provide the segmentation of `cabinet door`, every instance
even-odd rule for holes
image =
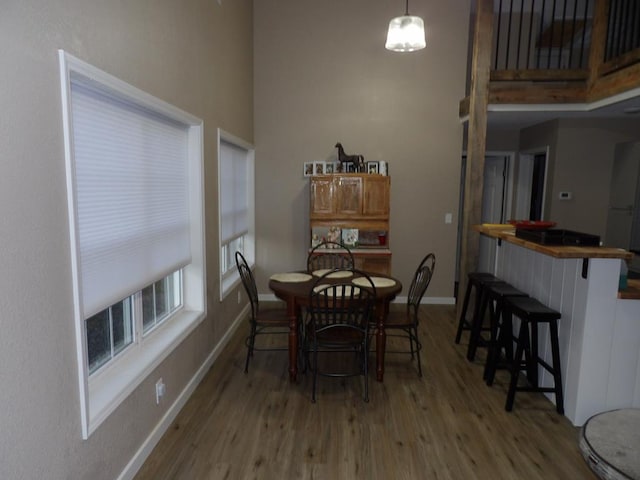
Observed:
[[[383,216],[388,217],[389,213],[389,201],[390,181],[389,177],[385,176],[372,175],[365,178],[364,189],[363,214],[371,216]]]
[[[336,213],[340,215],[362,215],[362,177],[339,177],[337,180],[337,198]]]
[[[355,267],[368,273],[371,275],[380,274],[387,275],[391,275],[391,256],[367,256],[365,255],[361,256],[359,255],[355,257]]]
[[[335,212],[334,197],[334,185],[332,177],[315,177],[311,179],[310,200],[310,212],[311,216],[318,215],[331,215]]]

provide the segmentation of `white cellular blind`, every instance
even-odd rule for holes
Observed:
[[[71,94],[75,184],[76,244],[79,252],[78,263],[83,317],[86,318],[191,262],[188,192],[188,126],[132,103],[78,78],[71,77]]]
[[[245,149],[225,141],[220,140],[220,188],[221,242],[224,244],[235,238],[248,233],[249,208],[248,175],[248,153]]]

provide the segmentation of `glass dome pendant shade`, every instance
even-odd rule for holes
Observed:
[[[406,6],[405,15],[394,18],[390,21],[385,48],[392,51],[401,52],[409,52],[419,50],[425,48],[426,44],[425,40],[424,23],[421,17],[409,15],[408,8],[408,0],[406,0]]]

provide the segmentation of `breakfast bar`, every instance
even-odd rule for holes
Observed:
[[[619,293],[621,262],[632,259],[632,253],[620,249],[595,246],[565,246],[545,245],[517,237],[513,226],[477,225],[474,230],[494,240],[497,248],[495,270],[490,272],[562,314],[559,324],[559,337],[565,414],[575,426],[583,425],[592,415],[617,408],[640,407],[640,301],[639,290],[633,281],[629,280],[629,288]],[[540,368],[539,378],[542,385],[551,383],[551,379],[547,371]],[[539,351],[540,357],[550,359],[551,351]],[[550,343],[541,336],[540,350]],[[548,394],[550,400],[554,401],[553,394]]]

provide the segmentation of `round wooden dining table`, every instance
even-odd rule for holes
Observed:
[[[269,281],[269,288],[274,292],[275,296],[285,302],[289,319],[289,339],[288,343],[290,380],[294,382],[297,380],[298,363],[298,339],[299,324],[301,320],[302,308],[309,305],[309,299],[312,288],[319,278],[308,272],[290,272],[292,273],[274,274]],[[376,321],[376,376],[378,381],[383,381],[384,371],[384,362],[386,339],[384,324],[389,310],[389,305],[402,289],[402,283],[393,277],[376,273],[370,274],[376,288],[376,303],[375,307]],[[357,278],[357,273],[353,278]]]

